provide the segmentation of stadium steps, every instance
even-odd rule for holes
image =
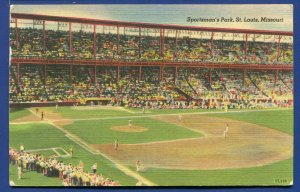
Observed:
[[[38,67],[38,71],[40,76],[43,83],[43,88],[44,94],[47,99],[48,100],[49,100],[49,96],[46,89],[45,84],[46,86],[46,81],[45,77],[42,72],[40,67],[39,69]]]
[[[214,90],[211,85],[207,79],[204,79],[204,85],[208,91],[213,91]]]
[[[187,83],[192,90],[195,94],[197,93],[193,86],[191,85],[186,75],[184,75],[184,78]]]
[[[86,72],[88,75],[88,76],[92,82],[95,82],[94,76],[92,75],[90,70],[87,68],[86,67]]]
[[[193,97],[192,97],[177,87],[175,86],[169,86],[168,89],[175,91],[179,94],[183,96],[188,100],[193,100]]]
[[[281,80],[283,84],[291,91],[293,91],[292,88],[290,88],[284,80],[281,75],[278,75],[280,80],[280,82]]]
[[[269,97],[264,91],[260,89],[256,83],[252,78],[250,74],[251,73],[247,73],[247,75],[252,84],[261,92],[264,96]]]
[[[23,94],[23,93],[20,88],[19,84],[17,80],[17,77],[15,69],[11,69],[13,68],[10,69],[14,71],[11,71],[11,74],[13,78],[14,83],[16,86],[16,88],[19,94],[20,92],[22,96]]]
[[[223,80],[221,83],[221,84],[223,88],[223,92],[224,91],[228,94],[232,94],[230,92],[227,88],[225,83],[224,82]],[[221,78],[220,74],[216,71],[217,78],[220,79],[221,79]]]

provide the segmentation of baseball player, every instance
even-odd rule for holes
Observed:
[[[92,167],[91,167],[93,175],[94,174],[96,174],[97,168],[97,163],[96,163],[95,164],[94,163]]]
[[[128,121],[128,127],[131,128],[132,127],[132,123],[131,122],[133,121],[129,120]]]
[[[18,179],[19,181],[22,177],[22,170],[21,166],[18,166],[17,170],[18,174]]]
[[[24,145],[22,143],[20,146],[20,152],[23,153],[24,151]]]
[[[141,164],[139,159],[136,163],[136,171],[139,172],[141,167]]]
[[[224,108],[225,112],[228,112],[228,107],[226,102],[224,105]]]
[[[73,151],[74,153],[72,146],[69,150],[70,156],[73,157]]]
[[[181,122],[182,120],[182,115],[179,115],[178,117],[178,121]]]
[[[224,138],[225,140],[228,134],[229,126],[227,122],[226,127],[224,131]]]
[[[118,139],[115,139],[114,145],[114,149],[117,150],[118,150]]]
[[[41,120],[44,120],[44,112],[42,112],[41,115]]]

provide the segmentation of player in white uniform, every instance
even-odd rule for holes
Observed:
[[[136,163],[136,171],[139,172],[141,167],[141,164],[139,159]]]
[[[128,121],[128,127],[131,128],[132,127],[132,123],[131,122],[133,121],[129,120]]]
[[[179,115],[178,117],[178,121],[181,122],[182,120],[182,115]]]
[[[224,105],[225,112],[228,112],[228,107],[226,102]]]
[[[22,170],[21,166],[18,166],[17,170],[18,174],[18,179],[19,181],[22,177]]]
[[[22,143],[20,146],[20,152],[23,153],[24,151],[24,145]]]
[[[117,150],[118,150],[118,139],[116,139],[114,143],[114,149]]]
[[[227,122],[226,127],[224,131],[224,138],[225,140],[228,134],[229,126]]]

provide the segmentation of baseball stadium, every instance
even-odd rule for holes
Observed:
[[[10,24],[10,52],[11,57],[9,83],[10,105],[9,150],[10,166],[10,185],[17,186],[222,186],[267,185],[292,185],[293,179],[293,32],[281,31],[190,26],[122,21],[22,13],[12,13]]]

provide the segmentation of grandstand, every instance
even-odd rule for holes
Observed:
[[[10,99],[11,103],[35,102],[36,103],[48,101],[57,102],[77,102],[92,98],[108,99],[116,103],[123,105],[140,101],[160,100],[167,105],[174,105],[175,101],[190,100],[211,102],[226,99],[238,104],[245,100],[270,101],[276,104],[280,103],[292,104],[293,82],[293,38],[291,32],[247,30],[177,26],[100,20],[13,13],[11,21],[11,31],[10,36],[11,52]]]
[[[11,166],[18,165],[18,159],[26,160],[34,158],[47,167],[35,168],[36,172],[49,177],[58,177],[63,181],[65,186],[107,186],[134,185],[137,179],[141,185],[157,185],[148,179],[154,180],[159,185],[171,185],[176,181],[178,185],[212,185],[208,182],[196,181],[193,175],[188,175],[194,183],[174,179],[172,173],[174,169],[184,178],[187,170],[199,175],[204,174],[198,170],[250,168],[271,164],[275,162],[286,161],[291,165],[292,147],[292,122],[293,92],[293,32],[244,29],[200,27],[116,21],[19,13],[12,13],[10,24],[10,45],[11,57],[9,81],[9,98],[11,110],[10,129],[12,133],[10,154]],[[48,157],[43,151],[59,149],[63,151],[73,145],[77,146],[80,155],[75,159],[55,159],[60,157]],[[103,167],[104,174],[94,175],[73,166],[78,158],[90,164],[97,161]],[[45,137],[56,135],[55,139],[50,138],[47,144],[37,138],[36,142],[45,148],[36,148],[33,137],[23,138],[14,130],[24,131],[21,126],[28,126],[32,134],[41,133]],[[206,158],[201,151],[192,151],[202,144],[210,150],[210,145],[205,142],[212,142],[217,146],[211,150],[211,159],[207,159],[207,165],[201,161]],[[19,137],[37,153],[21,153],[16,149],[20,144]],[[229,121],[231,136],[224,142],[219,133]],[[233,151],[224,156],[221,164],[215,160],[220,151],[216,150],[218,147]],[[151,171],[139,173],[134,172],[135,162],[141,162]],[[110,149],[117,136],[120,141],[120,151]],[[188,153],[179,154],[178,161],[174,163],[179,145]],[[69,170],[85,182],[69,179]],[[169,176],[161,180],[155,169]],[[287,178],[292,181],[290,169],[286,169]],[[257,117],[265,115],[273,119],[261,120]],[[199,137],[206,137],[203,143],[197,143]],[[196,156],[190,159],[183,155],[189,153]],[[227,110],[247,114],[228,114]],[[269,137],[267,142],[257,133]],[[47,115],[40,119],[41,110]],[[168,162],[159,156],[167,155]],[[140,134],[140,137],[133,136],[129,134]],[[145,150],[145,154],[139,152],[139,149]],[[286,120],[287,127],[281,125]],[[171,150],[160,153],[165,148]],[[173,170],[167,173],[163,169]],[[237,183],[227,182],[233,186]],[[268,171],[258,171],[264,174]],[[225,185],[220,178],[220,184]],[[250,161],[252,157],[258,158]],[[245,141],[244,145],[238,144]],[[251,150],[257,145],[257,149]],[[69,158],[69,152],[65,156]],[[239,158],[243,159],[240,164]]]

